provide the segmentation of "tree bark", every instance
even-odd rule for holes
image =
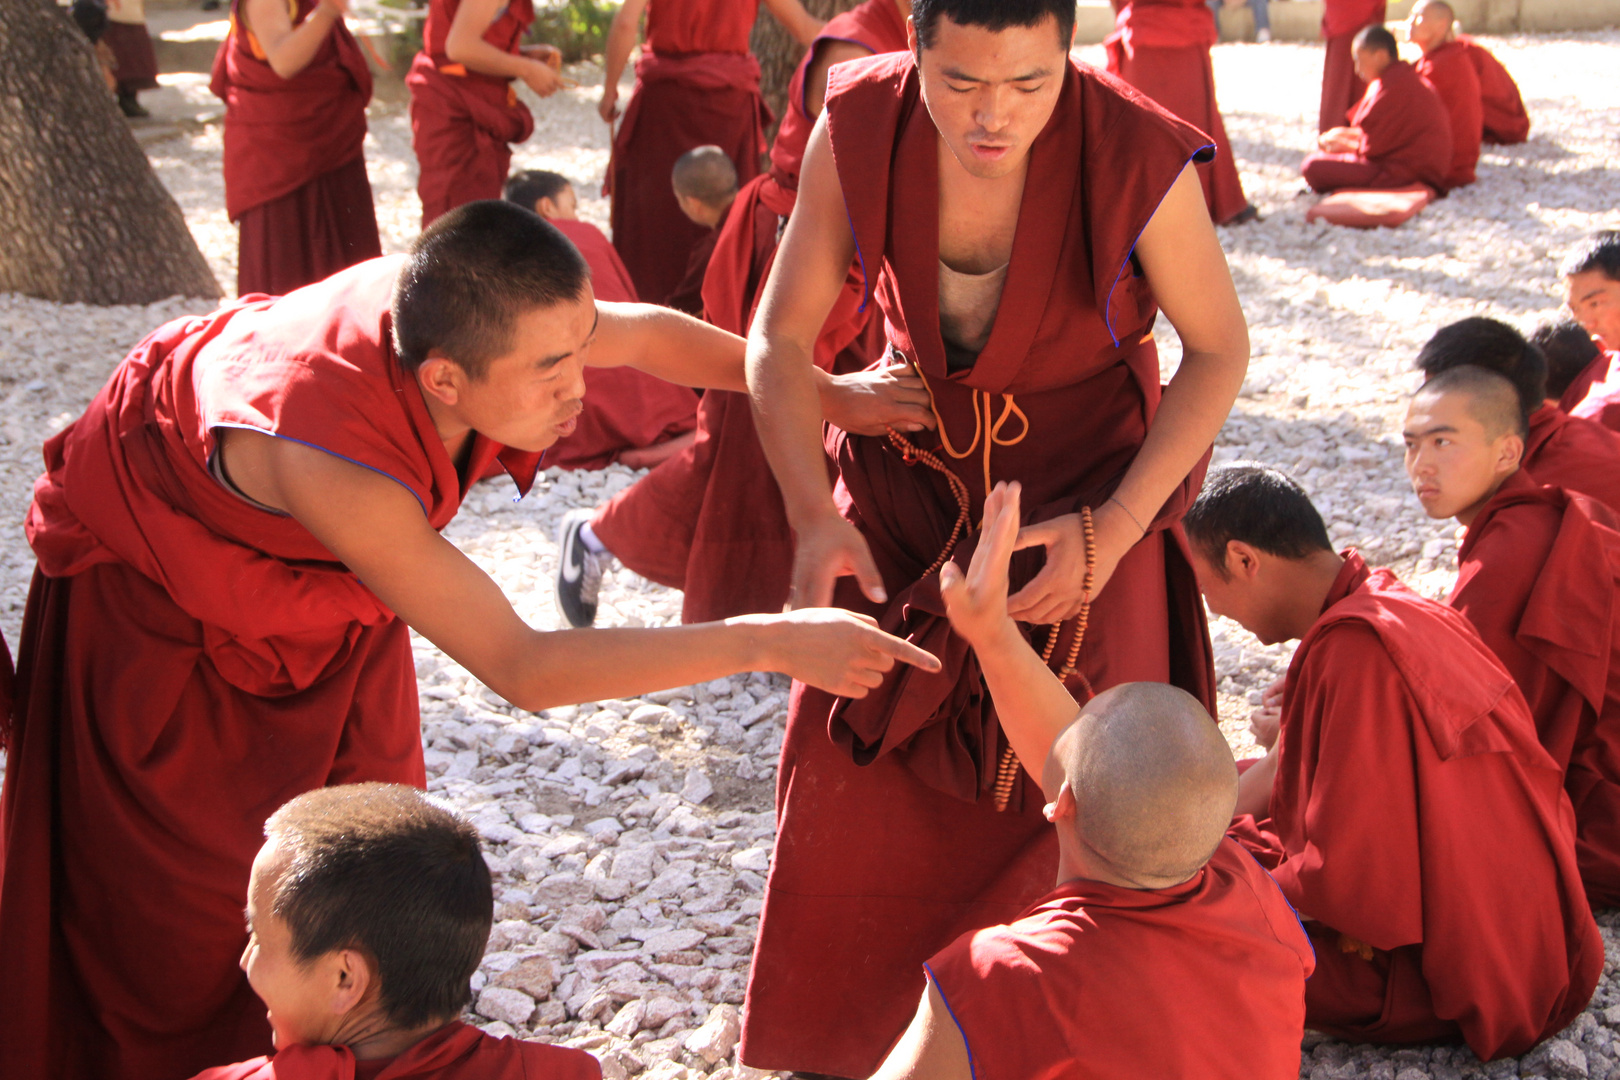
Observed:
[[[773,140],[784,110],[788,85],[805,51],[762,4],[751,35],[751,51],[760,63],[762,71],[762,95],[777,118],[767,135]],[[811,15],[824,20],[857,6],[860,0],[801,0]]]
[[[14,291],[54,301],[99,304],[144,304],[174,296],[216,298],[222,294],[178,207],[157,177],[103,82],[91,45],[53,0],[0,0],[0,187],[0,291]]]

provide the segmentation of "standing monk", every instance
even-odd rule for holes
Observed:
[[[151,114],[138,100],[138,92],[158,88],[158,65],[150,33],[144,18],[144,0],[108,0],[105,6],[107,22],[100,40],[106,43],[114,58],[115,91],[118,105],[124,116],[134,119],[145,118]]]
[[[593,515],[578,515],[565,522],[564,546],[570,530],[599,544],[600,552],[581,547],[582,557],[599,563],[612,555],[636,573],[683,592],[683,619],[687,622],[781,609],[787,600],[793,557],[793,540],[779,492],[759,443],[749,405],[744,395],[706,392],[698,410],[699,443],[618,495]],[[787,110],[772,148],[770,170],[744,186],[720,231],[702,289],[706,320],[734,333],[746,333],[797,193],[800,168],[813,124],[823,107],[828,71],[835,62],[906,49],[908,0],[869,0],[829,21],[806,54],[789,85]],[[881,353],[881,321],[874,305],[863,304],[860,271],[852,263],[843,292],[829,314],[816,346],[816,363],[825,370],[848,373],[865,368]],[[596,596],[582,592],[599,574],[558,579],[558,597],[578,593],[581,599],[565,602],[565,610],[595,613]],[[919,384],[909,390],[925,405]]]
[[[1219,39],[1214,15],[1204,0],[1113,0],[1117,12],[1116,31],[1105,40],[1108,71],[1213,138],[1216,150],[1214,159],[1197,166],[1210,216],[1218,224],[1242,224],[1258,218],[1258,211],[1245,196],[1217,102],[1209,48]]]
[[[1365,27],[1383,22],[1386,11],[1386,0],[1325,0],[1322,27],[1325,49],[1319,113],[1319,132],[1326,132],[1345,123],[1349,110],[1360,100],[1366,89],[1365,82],[1355,68],[1353,43],[1356,36]]]
[[[0,1077],[113,1080],[177,1077],[270,1050],[265,1014],[235,963],[246,941],[240,909],[264,820],[287,797],[326,785],[368,780],[424,785],[411,626],[521,709],[628,695],[751,669],[784,670],[838,692],[865,693],[895,656],[938,663],[845,613],[761,616],[698,627],[548,635],[523,624],[490,578],[440,536],[471,484],[497,459],[526,492],[543,450],[575,427],[584,367],[631,363],[660,376],[733,389],[743,386],[743,341],[667,309],[594,302],[584,261],[558,232],[517,207],[485,201],[457,210],[420,237],[411,256],[372,260],[278,300],[246,301],[160,327],[117,368],[86,414],[49,442],[26,529],[40,562],[29,596],[0,822]]]
[[[910,51],[838,65],[804,162],[798,198],[750,334],[749,375],[759,429],[797,539],[793,603],[837,603],[871,613],[895,633],[938,649],[946,669],[935,678],[889,680],[863,703],[796,686],[790,707],[778,785],[779,832],[753,964],[741,1053],[751,1066],[868,1076],[906,1025],[922,989],[921,963],[968,928],[1012,920],[1051,887],[1057,855],[1038,789],[1021,781],[975,659],[945,619],[937,570],[948,557],[964,563],[977,540],[974,512],[996,480],[1021,480],[1028,507],[1017,545],[1046,550],[1019,555],[1010,610],[1078,696],[1126,681],[1172,681],[1211,701],[1210,646],[1177,522],[1246,370],[1248,334],[1192,163],[1208,155],[1209,139],[1108,75],[1069,60],[1075,7],[1066,0],[914,0]],[[937,432],[865,437],[831,430],[824,445],[815,402],[815,343],[856,259],[888,326],[890,349],[922,379],[937,416]],[[1151,327],[1161,307],[1181,336],[1185,359],[1162,398]],[[826,468],[829,451],[842,473],[835,493]]]
[[[1454,15],[1450,5],[1441,0],[1421,0],[1413,9],[1406,26],[1408,40],[1420,46],[1423,55],[1414,66],[1420,77],[1434,89],[1445,106],[1451,121],[1452,165],[1445,178],[1448,189],[1463,186],[1475,182],[1483,128],[1483,109],[1479,78],[1466,50],[1454,37]]]
[[[749,53],[749,38],[761,0],[625,0],[613,20],[607,43],[604,86],[598,112],[609,125],[619,119],[618,84],[636,39],[643,11],[648,19],[641,57],[637,60],[635,91],[615,135],[604,191],[611,196],[611,233],[642,297],[668,297],[682,280],[691,250],[704,235],[703,227],[684,218],[670,185],[671,170],[679,156],[700,145],[718,145],[731,157],[741,184],[757,175],[770,113],[759,93],[760,64]],[[799,44],[809,44],[822,25],[795,0],[763,0]]]
[[[344,20],[347,0],[299,0],[291,7],[282,0],[233,0],[231,30],[214,60],[211,90],[226,103],[223,156],[228,218],[239,223],[237,293],[282,295],[382,253],[363,152],[373,77]]]
[[[521,41],[534,19],[533,0],[429,0],[422,45],[408,73],[413,148],[419,163],[418,187],[424,229],[443,213],[472,200],[500,199],[511,161],[511,144],[524,142],[533,131],[533,114],[518,99],[512,80],[519,80],[543,98],[572,83],[560,76],[561,53],[551,45],[522,46]]]
[[[1482,88],[1484,139],[1488,142],[1508,145],[1526,142],[1530,128],[1530,121],[1518,87],[1511,75],[1489,50],[1468,35],[1458,35],[1456,40],[1462,45],[1475,68]]]

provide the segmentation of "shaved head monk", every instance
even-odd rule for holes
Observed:
[[[1258,218],[1258,212],[1245,195],[1217,101],[1209,49],[1218,39],[1215,17],[1205,0],[1115,0],[1116,30],[1103,42],[1107,52],[1107,70],[1179,117],[1208,134],[1215,142],[1214,158],[1197,166],[1210,216],[1218,224],[1243,224]]]
[[[683,592],[682,620],[688,622],[782,609],[788,598],[794,543],[779,491],[756,435],[751,408],[745,396],[712,390],[704,395],[698,410],[698,439],[693,446],[613,498],[593,515],[578,514],[565,522],[584,558],[597,567],[614,557],[635,573]],[[769,170],[743,186],[718,233],[703,282],[701,302],[706,320],[734,333],[746,334],[797,192],[800,167],[812,127],[822,109],[828,72],[835,62],[906,49],[909,0],[867,0],[828,21],[802,60],[788,87],[788,108],[772,147]],[[882,320],[873,304],[863,304],[860,269],[852,262],[844,287],[817,339],[814,362],[825,370],[847,374],[865,369],[882,353]],[[560,573],[556,592],[565,610],[594,618],[597,596],[586,590],[600,581],[600,570],[567,578]],[[917,380],[886,372],[895,391],[906,394],[918,411],[913,428],[928,420],[926,396]]]
[[[1560,768],[1538,741],[1533,719],[1512,677],[1459,612],[1407,590],[1387,569],[1371,570],[1354,550],[1337,554],[1309,497],[1286,475],[1255,463],[1213,468],[1185,523],[1209,610],[1237,621],[1266,644],[1300,639],[1284,680],[1281,729],[1275,747],[1242,775],[1233,833],[1267,864],[1314,941],[1318,965],[1306,988],[1306,1026],[1354,1041],[1400,1044],[1462,1038],[1482,1060],[1519,1055],[1568,1024],[1589,1001],[1603,964],[1602,948],[1576,866],[1574,823]]]
[[[1466,51],[1481,84],[1483,113],[1483,134],[1485,142],[1508,145],[1522,143],[1527,140],[1531,124],[1519,88],[1509,72],[1488,49],[1467,35],[1458,34],[1455,39]]]
[[[1368,84],[1365,94],[1349,115],[1349,125],[1330,129],[1319,136],[1319,152],[1307,156],[1300,169],[1311,189],[1322,194],[1344,189],[1393,189],[1421,183],[1444,194],[1453,162],[1450,114],[1438,95],[1407,62],[1400,60],[1394,35],[1380,25],[1362,29],[1354,38],[1355,71]]]
[[[455,210],[421,236],[410,255],[373,260],[281,299],[242,302],[162,326],[120,365],[85,414],[49,442],[26,528],[39,560],[20,651],[24,683],[7,737],[0,931],[0,1075],[111,1079],[180,1076],[269,1049],[262,1010],[233,964],[245,941],[239,911],[263,820],[292,794],[359,779],[424,784],[411,627],[520,709],[630,695],[743,670],[783,670],[840,694],[865,695],[897,657],[938,668],[933,658],[848,613],[823,611],[670,629],[551,634],[526,626],[488,576],[440,536],[471,484],[497,460],[526,492],[545,450],[576,427],[585,366],[632,365],[674,381],[736,389],[743,386],[743,341],[669,309],[595,302],[585,262],[561,234],[526,210],[482,201]]]
[[[666,305],[699,317],[703,316],[702,290],[708,267],[720,233],[720,229],[738,195],[737,171],[731,160],[721,147],[711,145],[694,148],[677,159],[671,173],[671,185],[682,214],[690,221],[706,230],[690,251],[684,276],[663,300]]]
[[[683,279],[691,251],[704,236],[704,227],[684,217],[668,182],[676,159],[695,146],[717,145],[731,158],[741,184],[758,175],[770,113],[759,93],[760,67],[749,51],[750,35],[762,0],[624,0],[615,16],[607,38],[603,92],[597,109],[604,122],[616,126],[604,192],[611,196],[611,233],[642,297],[668,298]],[[797,0],[763,0],[764,5],[802,46],[810,43],[822,26]],[[637,38],[644,13],[646,24],[633,95],[620,120],[619,82]]]
[[[1463,613],[1514,678],[1529,705],[1543,746],[1565,771],[1565,785],[1575,809],[1577,861],[1593,908],[1620,905],[1620,687],[1610,673],[1620,673],[1620,517],[1590,497],[1543,484],[1521,465],[1528,424],[1520,398],[1507,378],[1483,368],[1465,365],[1448,369],[1426,382],[1412,400],[1405,422],[1406,468],[1414,490],[1430,518],[1455,518],[1467,531],[1458,552],[1458,577],[1447,603]]]
[[[1237,843],[1225,838],[1239,780],[1224,736],[1197,700],[1180,689],[1157,683],[1122,683],[1079,707],[1007,615],[1008,565],[1018,533],[1018,485],[998,485],[986,502],[982,540],[965,575],[948,563],[943,590],[953,627],[974,646],[1018,759],[1041,784],[1045,815],[1055,828],[1058,847],[1057,887],[1009,923],[968,932],[927,961],[928,980],[910,1027],[875,1075],[884,1080],[967,1080],[971,1077],[1155,1078],[1159,1080],[1295,1080],[1299,1074],[1306,980],[1314,965],[1311,946],[1277,885]]]
[[[1451,121],[1452,162],[1445,178],[1448,189],[1474,183],[1483,132],[1483,107],[1479,77],[1465,47],[1455,40],[1455,15],[1450,5],[1443,0],[1420,0],[1413,8],[1406,25],[1407,38],[1423,51],[1415,66],[1418,75],[1435,90],[1444,104]]]
[[[1561,269],[1567,306],[1574,317],[1587,331],[1606,356],[1605,375],[1592,383],[1584,397],[1570,408],[1572,415],[1590,418],[1613,430],[1620,431],[1620,363],[1615,362],[1620,353],[1620,230],[1605,230],[1593,234],[1584,240],[1567,256]]]
[[[837,65],[801,171],[799,195],[749,334],[749,379],[759,430],[797,540],[791,603],[812,606],[833,599],[942,656],[946,669],[930,679],[892,679],[861,703],[799,685],[791,698],[779,785],[779,831],[752,968],[740,1054],[750,1066],[868,1076],[907,1024],[922,986],[921,963],[968,929],[1012,920],[1050,889],[1058,855],[1037,788],[1021,779],[972,650],[945,619],[937,570],[972,553],[983,498],[999,479],[1023,482],[1026,512],[1016,566],[1010,608],[1076,696],[1133,680],[1171,682],[1211,701],[1210,648],[1177,523],[1246,369],[1249,338],[1193,163],[1208,156],[1209,138],[1102,72],[1069,60],[1075,8],[1066,0],[913,0],[912,50]],[[822,429],[814,403],[816,343],[854,262],[863,266],[863,297],[883,312],[892,357],[925,383],[935,427],[879,437]],[[1170,387],[1161,388],[1151,326],[1162,309],[1187,349]],[[841,474],[835,494],[826,462],[829,451]]]
[[[1367,26],[1383,24],[1386,13],[1386,0],[1324,0],[1321,31],[1324,42],[1324,64],[1319,109],[1319,132],[1323,133],[1345,124],[1349,112],[1365,93],[1366,85],[1357,71],[1353,43],[1356,35]]]
[[[560,75],[561,54],[554,46],[520,44],[534,19],[534,0],[429,0],[421,46],[405,79],[411,95],[412,146],[419,164],[418,188],[424,229],[450,209],[475,200],[500,199],[510,165],[511,144],[524,142],[533,132],[533,118],[527,106],[518,100],[513,84],[516,79],[544,98],[573,83]]]
[[[225,104],[223,160],[227,216],[239,226],[236,293],[282,295],[382,253],[363,151],[373,76],[345,22],[347,0],[231,0],[231,29],[215,57],[210,88]]]
[[[601,1080],[599,1063],[584,1051],[510,1038],[494,1038],[458,1020],[471,998],[469,980],[482,961],[494,914],[491,879],[475,827],[410,786],[366,783],[326,788],[298,796],[272,814],[265,826],[266,839],[253,862],[245,901],[249,940],[239,962],[251,986],[266,1007],[276,1054],[205,1070],[194,1080],[350,1080],[356,1073],[422,1080]]]
[[[544,463],[568,469],[599,469],[615,461],[632,468],[648,468],[673,456],[693,441],[698,398],[690,388],[676,385],[629,367],[586,369],[583,408],[573,433],[557,442]],[[513,174],[502,190],[506,201],[533,211],[554,226],[575,245],[589,266],[594,295],[601,300],[635,303],[638,299],[628,274],[607,237],[595,225],[577,219],[577,195],[567,178],[550,171],[530,170]]]
[[[1529,421],[1522,462],[1539,481],[1593,497],[1620,514],[1620,435],[1593,420],[1567,415],[1548,389],[1546,359],[1513,327],[1495,319],[1473,316],[1441,328],[1420,350],[1416,365],[1428,379],[1461,365],[1484,367],[1505,377],[1513,384]]]

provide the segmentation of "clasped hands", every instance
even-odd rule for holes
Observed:
[[[1362,136],[1360,129],[1355,127],[1342,126],[1332,128],[1319,135],[1318,144],[1320,151],[1327,153],[1357,153],[1361,150]]]

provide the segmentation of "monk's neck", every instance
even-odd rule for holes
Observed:
[[[1471,526],[1508,480],[1514,474],[1511,473],[1497,480],[1480,499],[1457,514],[1456,519],[1459,524],[1466,528]]]
[[[422,390],[422,397],[436,431],[450,459],[460,469],[473,441],[474,429],[457,414],[455,410],[438,399],[435,395]]]
[[[1283,622],[1286,636],[1280,640],[1302,639],[1319,618],[1336,581],[1344,566],[1344,558],[1331,550],[1315,552],[1298,560],[1279,560],[1279,568],[1284,574],[1280,592],[1286,606]]]
[[[413,1028],[399,1028],[388,1023],[378,1010],[345,1026],[353,1030],[343,1032],[336,1041],[347,1047],[357,1060],[391,1059],[404,1053],[426,1038],[454,1021],[435,1020]]]
[[[982,177],[968,173],[942,138],[938,143],[939,213],[939,258],[952,269],[965,274],[982,274],[997,270],[1010,262],[1028,170],[1028,155],[1004,176]]]

